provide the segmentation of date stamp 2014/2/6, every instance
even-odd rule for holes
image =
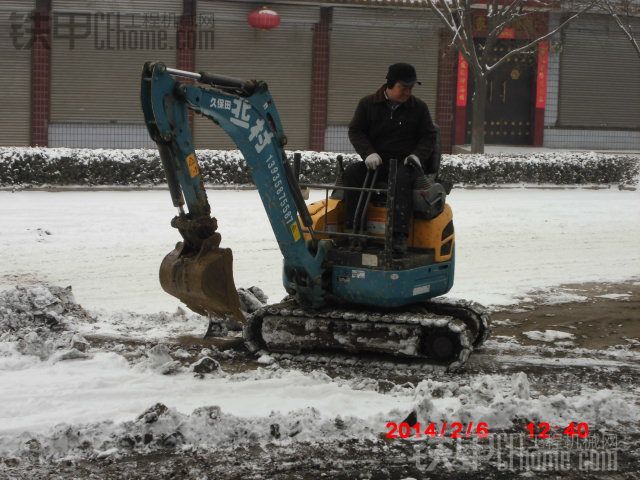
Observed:
[[[386,425],[387,431],[386,438],[390,439],[425,438],[445,437],[456,438],[469,438],[473,436],[479,438],[486,438],[489,433],[489,425],[485,422],[480,422],[476,424],[470,422],[466,424],[461,422],[453,422],[449,423],[445,421],[439,424],[431,422],[423,426],[420,422],[413,424],[405,422],[398,423],[389,421]]]
[[[419,422],[412,424],[405,422],[387,422],[386,438],[390,439],[427,438],[445,437],[454,438],[486,438],[489,434],[489,427],[487,422],[450,422],[444,421],[440,423],[431,422],[424,425]],[[589,425],[585,422],[571,422],[567,425],[560,426],[552,425],[547,422],[540,422],[536,424],[531,422],[526,426],[531,439],[545,439],[562,435],[584,439],[589,436]]]

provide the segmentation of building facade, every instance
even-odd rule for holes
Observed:
[[[415,65],[422,83],[414,92],[428,103],[434,120],[440,125],[445,152],[469,141],[470,107],[473,85],[464,60],[449,46],[450,38],[432,12],[422,4],[365,1],[325,2],[297,1],[268,3],[279,16],[281,25],[271,30],[259,30],[247,24],[247,16],[262,4],[238,0],[4,0],[0,6],[0,55],[2,59],[0,100],[6,113],[0,117],[0,145],[29,145],[108,148],[153,147],[142,121],[138,95],[141,68],[145,61],[161,61],[176,68],[266,80],[281,114],[290,148],[346,152],[353,151],[347,137],[347,126],[359,99],[383,84],[387,66],[401,60]],[[640,59],[613,21],[603,15],[588,15],[572,23],[568,28],[537,47],[536,53],[516,56],[491,77],[487,101],[486,143],[611,150],[640,150]],[[561,15],[540,13],[532,26],[509,29],[496,47],[496,55],[558,24]],[[234,148],[229,139],[209,121],[196,115],[192,123],[197,148]],[[475,18],[481,42],[483,16]]]

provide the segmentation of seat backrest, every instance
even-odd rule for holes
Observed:
[[[434,124],[437,132],[435,145],[433,150],[426,162],[423,166],[424,173],[428,175],[433,174],[437,174],[439,170],[441,162],[442,151],[441,144],[441,139],[440,130],[438,126]]]

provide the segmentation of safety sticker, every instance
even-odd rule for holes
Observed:
[[[297,223],[295,222],[290,226],[294,241],[298,241],[301,237],[300,231]]]
[[[192,152],[192,154],[188,155],[186,159],[189,172],[190,176],[193,178],[199,175],[199,169],[197,161],[195,156]]]
[[[426,285],[419,286],[414,288],[413,291],[413,296],[422,294],[430,292],[430,284],[426,284]]]
[[[366,272],[363,270],[352,270],[352,278],[355,278],[360,279],[365,278]]]

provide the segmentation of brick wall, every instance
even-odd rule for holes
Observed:
[[[319,23],[313,26],[312,67],[312,74],[310,116],[309,150],[320,151],[324,150],[325,131],[327,126],[327,118],[330,48],[330,29],[332,13],[332,7],[321,8]]]
[[[50,113],[51,43],[50,30],[51,0],[37,0],[33,17],[33,40],[31,54],[31,146],[48,146],[48,132]]]
[[[176,33],[177,37],[176,68],[181,70],[190,71],[195,71],[195,51],[197,34],[196,17],[196,4],[197,0],[183,0],[183,12],[180,18]],[[189,123],[192,133],[194,129],[194,111],[189,109],[188,113]],[[179,81],[186,83],[193,83],[190,79],[183,78]]]
[[[439,37],[438,75],[437,84],[437,95],[435,121],[440,126],[442,149],[443,153],[451,153],[453,143],[454,129],[454,105],[456,82],[456,67],[457,53],[454,48],[449,47],[451,39],[449,32],[442,30]]]

